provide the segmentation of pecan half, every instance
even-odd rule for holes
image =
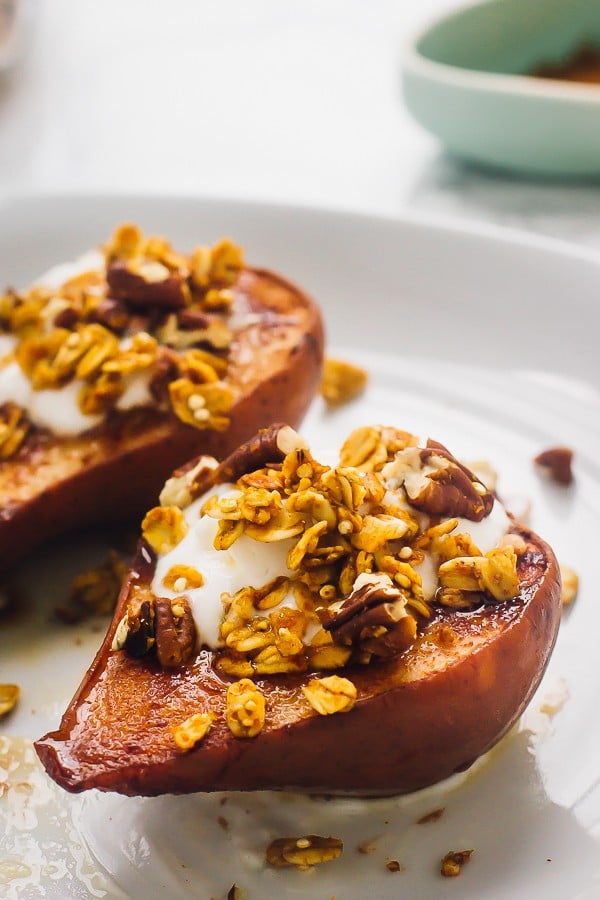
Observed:
[[[346,644],[359,642],[362,649],[381,657],[389,657],[409,647],[416,637],[416,620],[406,612],[406,599],[402,593],[384,577],[379,576],[372,579],[351,593],[331,620],[323,625],[324,629],[330,632],[336,643]]]
[[[426,448],[408,448],[399,452],[387,470],[404,488],[410,503],[416,508],[432,516],[462,517],[472,521],[480,521],[491,513],[494,501],[493,493],[488,490],[468,468],[461,463],[442,445],[429,439]]]
[[[259,431],[257,435],[236,449],[230,456],[225,459],[215,471],[215,483],[236,482],[241,476],[263,467],[268,463],[274,463],[281,462],[287,453],[291,452],[294,439],[301,443],[299,436],[288,426],[280,423],[276,423]]]
[[[157,654],[160,664],[165,668],[175,668],[185,663],[192,656],[196,642],[196,630],[190,607],[186,597],[176,597],[175,599],[155,598],[155,629]]]
[[[574,479],[572,469],[573,452],[570,448],[564,447],[554,447],[546,450],[537,455],[534,459],[534,463],[545,471],[552,480],[559,484],[567,486],[571,484]]]
[[[150,307],[172,310],[185,306],[187,301],[187,286],[181,276],[172,274],[168,269],[160,264],[153,264],[165,271],[149,270],[142,265],[137,272],[132,270],[129,263],[118,261],[114,261],[107,268],[107,281],[111,298],[125,301],[128,306],[144,309]]]

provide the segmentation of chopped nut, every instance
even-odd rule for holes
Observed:
[[[424,815],[418,819],[416,824],[422,825],[431,823],[436,822],[441,818],[445,811],[445,807],[441,807],[433,810],[431,812]]]
[[[321,715],[327,715],[344,712],[348,712],[354,707],[357,696],[356,688],[350,680],[334,675],[319,679],[311,679],[308,684],[302,687],[302,692],[312,707]]]
[[[193,715],[177,726],[173,730],[173,734],[174,740],[178,748],[184,751],[191,750],[193,747],[204,739],[211,727],[215,716],[211,713],[198,713]]]
[[[371,840],[367,840],[360,843],[356,846],[356,851],[361,854],[365,855],[369,855],[376,851],[377,847],[376,843]]]
[[[315,835],[307,835],[299,838],[290,837],[277,839],[271,842],[266,850],[266,859],[269,864],[275,867],[295,866],[301,869],[306,869],[312,866],[339,858],[343,851],[343,843],[340,839]]]
[[[193,653],[196,642],[196,630],[194,621],[188,601],[183,597],[178,597],[173,600],[162,598],[156,598],[154,602],[155,612],[155,635],[157,655],[160,664],[165,668],[173,668],[178,667],[187,662]]]
[[[429,439],[426,448],[409,447],[397,453],[393,461],[384,468],[384,476],[395,481],[404,488],[410,503],[418,509],[431,515],[459,516],[474,521],[480,521],[490,513],[494,502],[493,494],[485,488],[473,473],[463,465],[442,445]]]
[[[245,892],[237,885],[234,883],[229,890],[227,894],[227,900],[244,900],[244,896]]]
[[[169,553],[184,538],[188,530],[188,525],[180,508],[175,506],[160,506],[149,510],[142,523],[142,536],[156,553]]]
[[[227,710],[226,714],[228,727],[236,738],[252,738],[261,732],[265,721],[265,697],[249,678],[242,678],[241,680],[230,685],[227,691]]]
[[[399,862],[398,860],[389,860],[386,864],[386,868],[389,872],[396,873],[404,871],[405,869]]]
[[[534,461],[536,465],[546,472],[551,479],[558,484],[567,486],[573,483],[574,478],[572,470],[573,451],[569,448],[565,447],[553,447],[542,452],[535,457]]]
[[[367,373],[360,368],[344,361],[330,358],[325,360],[322,380],[320,389],[323,397],[328,404],[334,406],[344,404],[362,393],[367,383]]]
[[[13,684],[0,684],[0,718],[2,718],[12,711],[18,701],[20,693],[20,690],[18,686]]]
[[[441,874],[445,877],[455,877],[460,875],[462,866],[469,862],[474,849],[458,851],[449,851],[444,857],[441,862]]]
[[[577,596],[579,585],[579,578],[577,574],[572,568],[562,565],[561,564],[560,569],[562,588],[561,593],[562,605],[567,606],[574,602]]]

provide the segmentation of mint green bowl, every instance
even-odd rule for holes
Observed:
[[[563,63],[582,43],[600,45],[600,0],[493,0],[455,12],[424,30],[405,52],[403,64],[403,85],[406,104],[417,121],[441,140],[448,150],[465,159],[504,169],[531,174],[559,176],[591,176],[600,174],[600,86],[539,79],[522,74],[541,64]]]

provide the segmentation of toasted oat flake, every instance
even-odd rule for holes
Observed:
[[[214,717],[212,713],[198,713],[193,715],[177,726],[173,730],[174,741],[179,749],[185,751],[191,750],[194,746],[202,741],[210,730]]]
[[[20,688],[14,684],[0,684],[0,718],[2,718],[12,711],[18,702],[20,694]]]
[[[166,507],[161,505],[150,510],[145,517],[142,523],[142,536],[156,553],[168,553],[184,538],[188,528],[185,518],[180,508],[175,506]]]
[[[343,842],[339,839],[332,837],[324,837],[312,834],[297,838],[291,837],[277,839],[271,842],[266,850],[266,860],[273,867],[284,867],[295,866],[299,869],[307,869],[313,866],[339,858],[343,851]]]
[[[329,715],[344,712],[348,712],[354,707],[357,696],[357,691],[355,686],[349,679],[334,675],[318,679],[311,679],[308,684],[302,687],[302,692],[312,707],[321,715]]]
[[[338,406],[350,401],[360,394],[365,389],[368,377],[364,370],[350,363],[337,359],[330,358],[325,360],[320,390],[322,395],[327,403],[332,406]]]

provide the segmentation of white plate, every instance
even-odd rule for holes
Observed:
[[[85,535],[50,547],[21,568],[17,580],[36,597],[19,620],[3,624],[0,636],[0,681],[17,681],[24,691],[19,709],[0,726],[0,766],[7,770],[0,810],[6,829],[0,840],[0,895],[10,897],[224,897],[234,881],[247,891],[245,897],[362,898],[459,896],[463,898],[598,897],[600,890],[600,721],[595,712],[600,673],[595,583],[600,514],[600,370],[597,339],[600,320],[600,262],[592,255],[545,241],[489,229],[477,232],[410,219],[394,221],[307,210],[176,198],[48,198],[4,200],[0,220],[0,272],[4,281],[21,285],[56,261],[70,258],[105,236],[118,221],[130,218],[186,247],[227,233],[244,243],[250,260],[280,269],[312,291],[323,305],[332,343],[341,355],[367,366],[372,379],[363,399],[330,414],[316,401],[303,429],[318,451],[328,451],[357,423],[386,422],[438,437],[466,459],[487,458],[498,467],[502,493],[532,500],[532,526],[552,542],[560,559],[580,572],[582,587],[574,608],[565,616],[550,669],[520,726],[468,774],[409,797],[376,801],[327,800],[268,794],[203,796],[143,800],[93,793],[73,798],[56,788],[37,767],[28,741],[54,726],[90,660],[106,623],[68,627],[52,623],[50,613],[75,570],[103,557],[109,536]],[[342,859],[308,872],[266,869],[263,849],[272,837],[309,832],[339,836],[346,842]],[[537,451],[562,442],[576,449],[576,485],[566,491],[539,480],[530,461]],[[447,850],[473,847],[476,851],[457,884],[438,875],[439,861]],[[421,815],[442,806],[447,810],[438,822],[415,825]],[[359,854],[356,845],[373,840],[374,853]],[[385,867],[392,858],[406,869],[392,874]]]

